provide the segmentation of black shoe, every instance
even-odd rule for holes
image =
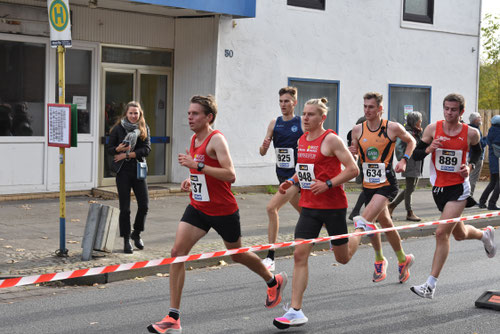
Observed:
[[[352,211],[348,218],[348,219],[352,221],[354,217],[359,215],[359,212]]]
[[[133,254],[133,251],[132,246],[130,242],[130,239],[126,238],[124,238],[124,253],[129,254]]]
[[[468,208],[473,207],[477,205],[477,203],[472,196],[469,196],[467,199],[466,204],[466,208]]]
[[[131,239],[134,240],[134,244],[138,249],[143,250],[144,248],[144,243],[142,239],[141,240],[140,235],[138,232],[134,231],[130,236]]]
[[[488,204],[488,205],[487,209],[490,210],[500,210],[500,207],[496,206],[496,204]]]
[[[479,202],[478,207],[483,209],[487,208],[486,204],[482,203],[480,203]]]

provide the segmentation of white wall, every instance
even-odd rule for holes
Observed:
[[[260,158],[258,149],[264,137],[267,124],[273,118],[280,115],[277,90],[287,84],[289,77],[309,78],[340,81],[339,112],[339,134],[343,139],[362,113],[362,95],[368,91],[379,91],[388,99],[388,84],[400,84],[432,86],[431,121],[442,119],[442,99],[448,92],[458,92],[464,95],[470,110],[474,110],[477,103],[476,89],[477,81],[479,2],[463,0],[458,2],[450,0],[435,2],[434,25],[408,24],[402,21],[401,1],[327,1],[326,11],[311,10],[288,6],[282,0],[257,0],[257,18],[236,20],[224,17],[220,20],[216,93],[222,116],[216,124],[224,131],[229,142],[236,168],[238,185],[277,183],[272,154]],[[224,49],[233,49],[233,57],[225,57]]]
[[[175,32],[174,75],[173,110],[172,153],[171,182],[180,182],[188,176],[188,170],[177,163],[177,153],[184,153],[189,146],[192,132],[189,128],[187,120],[187,112],[190,98],[194,95],[200,95],[215,94],[216,58],[217,32],[218,18],[196,18],[176,19]]]

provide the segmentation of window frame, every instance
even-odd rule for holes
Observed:
[[[395,87],[400,88],[414,88],[429,89],[429,97],[428,110],[429,108],[428,122],[429,123],[422,127],[425,128],[427,125],[432,123],[432,91],[432,86],[426,85],[422,85],[402,84],[389,84],[388,87],[388,104],[387,108],[388,112],[387,118],[390,122],[391,118],[391,88]]]
[[[418,23],[433,24],[434,12],[434,0],[426,0],[427,2],[427,15],[423,15],[408,13],[407,14],[405,10],[406,6],[406,2],[409,0],[403,0],[403,6],[402,10],[403,14],[403,21],[417,22]]]
[[[287,0],[287,6],[291,6],[295,7],[311,9],[316,10],[321,10],[325,11],[326,9],[326,0],[320,0],[318,1],[322,1],[322,7],[320,3],[319,5],[313,4],[308,0]]]
[[[288,86],[293,86],[292,80],[293,81],[315,83],[337,84],[336,90],[337,96],[335,117],[336,117],[335,131],[338,135],[339,123],[340,123],[339,116],[340,112],[339,112],[340,90],[340,80],[332,80],[320,79],[304,78],[292,77],[288,77]],[[298,92],[299,96],[300,94],[300,89]]]

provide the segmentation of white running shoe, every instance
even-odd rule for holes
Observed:
[[[483,238],[481,240],[483,241],[485,250],[489,258],[493,258],[495,256],[496,252],[496,245],[494,241],[494,235],[495,231],[493,227],[489,226],[484,230],[483,234]]]
[[[410,290],[419,296],[423,298],[426,298],[433,299],[435,289],[432,288],[426,283],[423,284],[418,286],[414,286],[410,288]]]
[[[275,261],[272,259],[267,257],[263,259],[262,262],[266,268],[267,269],[272,272],[275,271]]]
[[[273,324],[279,329],[286,329],[290,327],[294,327],[301,326],[307,323],[308,319],[301,310],[297,311],[290,307],[288,311],[281,317],[277,318],[274,319]]]

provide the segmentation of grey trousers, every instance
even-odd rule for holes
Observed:
[[[412,210],[411,205],[412,193],[413,193],[418,182],[418,178],[414,177],[406,177],[406,188],[398,194],[398,195],[395,199],[391,204],[395,207],[400,203],[401,203],[404,198],[405,201],[405,209],[408,211]]]
[[[479,160],[475,167],[470,174],[469,179],[470,184],[471,188],[471,196],[473,196],[473,195],[477,180],[478,180],[481,173],[481,171],[483,164],[483,160]]]

